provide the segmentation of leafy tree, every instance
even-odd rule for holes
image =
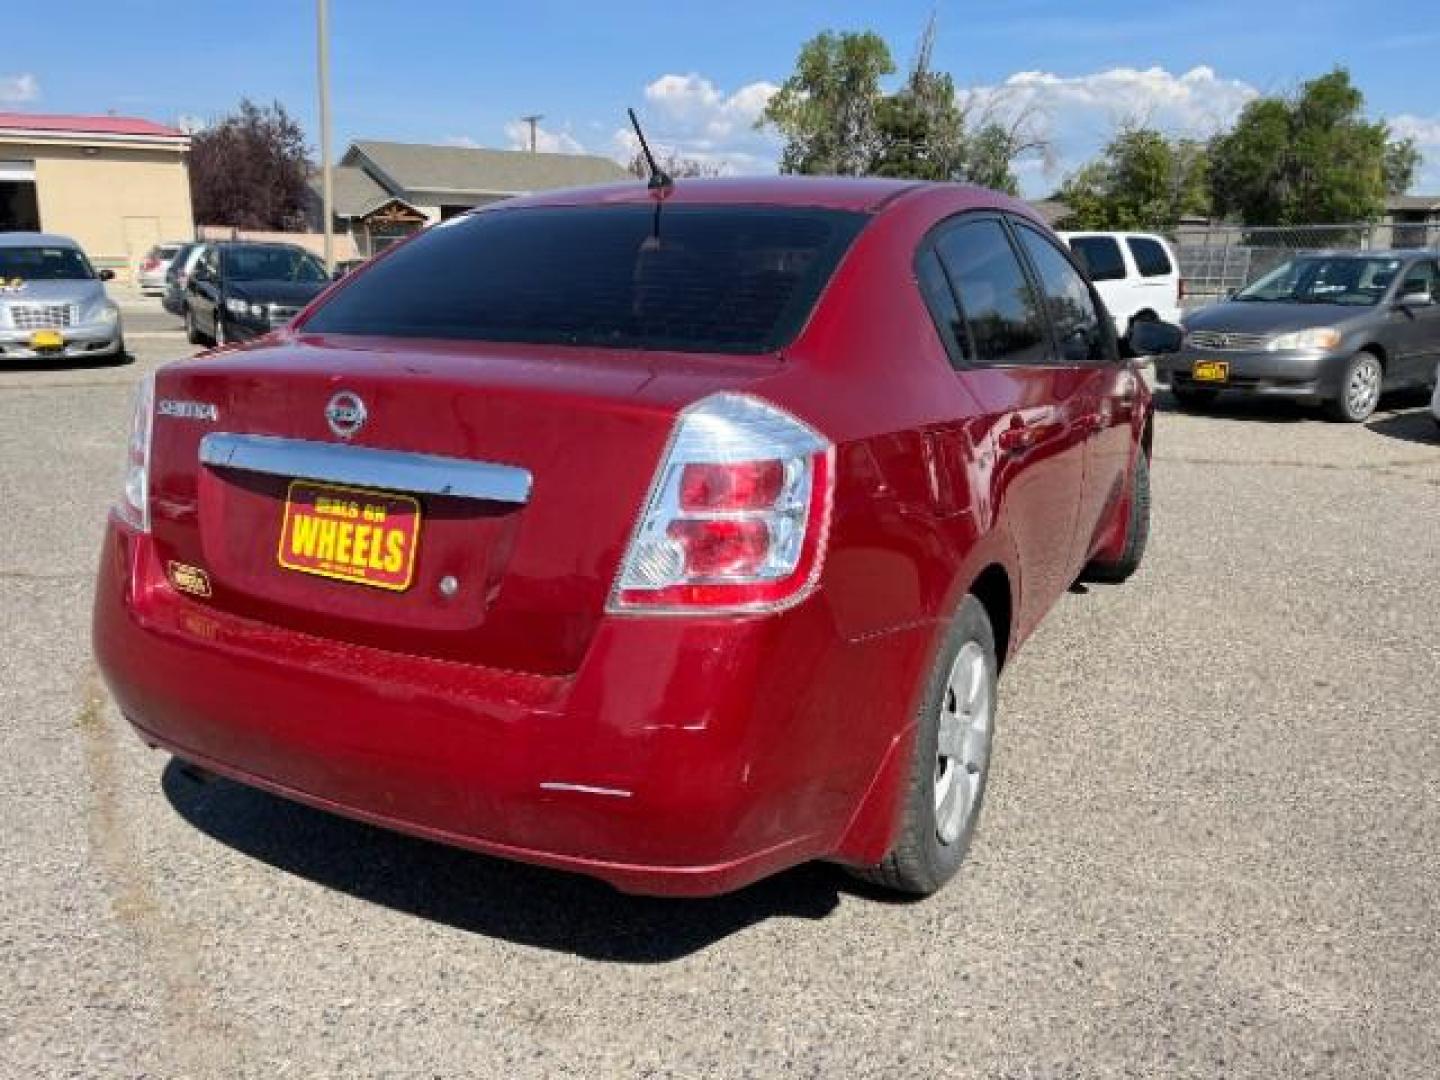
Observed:
[[[825,32],[805,43],[800,52],[796,70],[769,101],[756,126],[772,125],[787,139],[781,158],[781,172],[789,173],[860,175],[868,170],[878,150],[877,112],[881,101],[880,79],[896,70],[886,43],[874,32]]]
[[[963,180],[1014,193],[1019,190],[1012,163],[1022,154],[1045,150],[1046,143],[1033,134],[1034,113],[1022,109],[1004,121],[997,112],[977,112],[958,94],[952,77],[931,67],[936,24],[933,16],[922,35],[916,59],[901,87],[893,93],[882,92],[880,79],[895,69],[885,43],[874,33],[821,33],[802,48],[796,71],[771,101],[757,126],[773,125],[787,137],[780,168],[785,172],[861,174],[943,181]]]
[[[1405,193],[1411,186],[1424,158],[1413,138],[1407,138],[1387,143],[1382,167],[1384,175],[1386,195],[1399,195]]]
[[[1246,224],[1258,226],[1371,221],[1381,214],[1386,193],[1409,185],[1420,157],[1412,144],[1392,143],[1386,124],[1363,119],[1364,97],[1343,67],[1305,83],[1296,96],[1259,98],[1246,106],[1231,131],[1216,138],[1211,147],[1211,196],[1217,213],[1238,215]]]
[[[1205,213],[1208,209],[1207,156],[1204,146],[1192,140],[1172,139],[1149,127],[1125,126],[1108,142],[1100,157],[1081,168],[1066,180],[1057,197],[1072,210],[1067,223],[1083,229],[1173,231],[1183,216]]]
[[[657,161],[663,171],[673,179],[692,177],[699,178],[712,178],[724,175],[724,167],[719,163],[696,158],[684,157],[675,152],[657,154]],[[642,151],[636,151],[627,166],[628,171],[640,179],[648,179],[650,175],[650,167]]]
[[[192,135],[189,166],[195,215],[200,224],[262,230],[302,229],[311,196],[307,182],[310,170],[303,130],[279,102],[263,107],[243,98],[236,112]]]

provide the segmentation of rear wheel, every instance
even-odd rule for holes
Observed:
[[[983,606],[975,596],[965,597],[930,674],[919,715],[909,784],[906,790],[901,829],[894,847],[879,865],[853,871],[857,876],[895,891],[916,895],[930,895],[940,889],[957,872],[973,838],[988,782],[994,726],[998,667],[993,629]]]
[[[1120,557],[1113,562],[1094,561],[1087,566],[1084,575],[1087,580],[1100,582],[1119,583],[1128,579],[1138,568],[1142,561],[1148,540],[1151,498],[1147,455],[1143,451],[1137,455],[1132,479],[1126,527],[1125,547]]]
[[[1352,357],[1346,367],[1340,386],[1340,396],[1328,403],[1328,410],[1333,418],[1341,422],[1358,423],[1368,419],[1373,413],[1379,401],[1383,380],[1383,368],[1379,359],[1375,354],[1362,349]]]
[[[1172,386],[1171,392],[1178,406],[1185,410],[1200,410],[1213,406],[1219,395],[1219,391],[1212,389],[1198,389],[1190,387],[1180,387]]]

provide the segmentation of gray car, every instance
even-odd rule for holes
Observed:
[[[122,324],[118,307],[107,296],[103,282],[113,277],[111,270],[96,272],[79,246],[70,238],[49,234],[18,232],[0,234],[0,362],[19,360],[124,358],[125,352]]]
[[[1383,390],[1433,387],[1440,353],[1440,267],[1435,252],[1399,251],[1395,252],[1324,252],[1294,257],[1221,303],[1192,312],[1183,320],[1186,337],[1181,352],[1157,359],[1157,381],[1168,384],[1181,407],[1198,408],[1212,403],[1221,392],[1237,391],[1325,404],[1335,418],[1356,423],[1371,416]]]

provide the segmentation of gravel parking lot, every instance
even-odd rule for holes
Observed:
[[[1337,426],[1299,409],[1233,407],[1204,418],[1165,413],[1156,428],[1155,528],[1148,562],[1132,584],[1069,594],[1003,679],[997,773],[971,863],[949,890],[922,904],[889,903],[826,867],[805,867],[731,897],[695,903],[629,899],[591,881],[484,859],[343,821],[224,782],[202,787],[138,743],[107,700],[89,657],[91,571],[103,516],[117,482],[131,384],[141,372],[190,350],[155,304],[125,313],[136,364],[117,369],[0,371],[5,545],[0,553],[3,836],[0,863],[0,1074],[15,1076],[998,1076],[1433,1076],[1440,1054],[1440,439],[1418,400],[1392,402],[1366,427]]]

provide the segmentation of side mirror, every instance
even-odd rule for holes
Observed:
[[[114,270],[107,268],[99,270],[98,275],[99,280],[104,281],[111,281],[116,277]]]
[[[1139,357],[1179,352],[1182,346],[1184,335],[1182,328],[1174,324],[1158,321],[1137,321],[1133,323],[1123,343],[1127,354],[1132,357]]]
[[[1401,307],[1410,307],[1427,306],[1434,303],[1431,293],[1425,289],[1404,294],[1397,301],[1397,305]]]

